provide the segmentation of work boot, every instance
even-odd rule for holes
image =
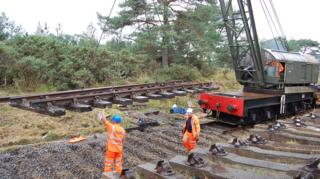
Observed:
[[[197,163],[197,162],[194,158],[194,153],[190,153],[188,156],[187,162],[191,165],[190,166],[196,165]]]
[[[117,175],[119,175],[119,178],[116,179],[135,179],[135,176],[133,172],[129,169],[124,169],[120,172],[122,173]]]

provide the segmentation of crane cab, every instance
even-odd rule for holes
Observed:
[[[305,55],[297,53],[286,52],[266,49],[262,49],[262,57],[264,68],[265,82],[270,85],[276,85],[283,84],[283,86],[310,85],[308,84],[317,83],[318,79],[319,67],[319,61],[313,57],[309,55]]]

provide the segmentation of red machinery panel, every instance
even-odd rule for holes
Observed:
[[[241,96],[234,96],[226,94],[220,93],[204,93],[200,94],[199,100],[201,108],[205,109],[209,109],[214,111],[218,111],[232,115],[240,117],[244,117],[244,98]]]

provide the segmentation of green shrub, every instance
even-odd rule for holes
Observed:
[[[202,76],[206,77],[211,76],[216,74],[217,70],[216,66],[215,66],[211,64],[207,64],[203,63],[204,64],[201,64],[200,70],[199,70]]]
[[[63,136],[60,136],[57,134],[53,132],[49,131],[43,138],[47,141],[50,141],[59,139]]]
[[[175,65],[171,65],[168,69],[160,69],[156,70],[155,75],[155,79],[158,81],[179,80],[193,81],[201,77],[201,75],[198,69],[197,68],[184,65],[173,64]]]

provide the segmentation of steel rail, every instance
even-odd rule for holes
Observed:
[[[2,103],[9,102],[10,98],[11,97],[7,96],[5,97],[0,97],[0,103]]]
[[[147,88],[139,89],[120,90],[116,91],[111,91],[100,93],[89,94],[83,95],[70,95],[66,97],[38,99],[30,101],[31,104],[44,103],[48,102],[65,101],[72,101],[75,99],[79,100],[82,99],[90,99],[98,96],[102,98],[107,97],[116,97],[116,95],[132,95],[138,93],[142,94],[151,93],[158,93],[164,90],[184,89],[199,86],[197,87],[209,86],[213,83],[193,83],[189,84],[180,84],[168,86],[164,86],[160,87],[159,86]]]
[[[125,85],[115,86],[103,87],[95,88],[81,89],[64,91],[56,92],[45,93],[21,96],[12,96],[0,97],[0,103],[3,103],[13,101],[21,100],[23,99],[28,100],[32,100],[42,98],[46,98],[65,97],[71,95],[84,95],[90,93],[102,93],[108,91],[125,89],[138,88],[147,88],[151,86],[166,86],[179,83],[180,83],[184,82],[180,80],[173,80],[175,81],[164,82],[160,82],[141,84]]]

